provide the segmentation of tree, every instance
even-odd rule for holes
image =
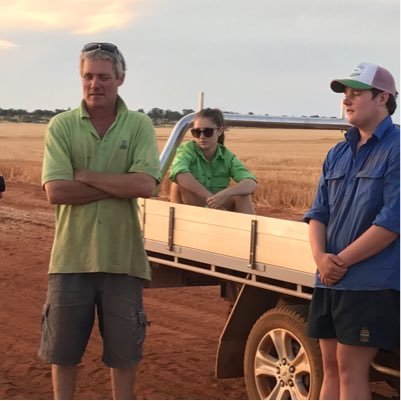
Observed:
[[[182,114],[177,111],[173,111],[168,109],[168,110],[165,111],[164,116],[165,120],[172,122],[175,122],[181,119],[182,118]]]
[[[153,108],[147,113],[148,115],[152,120],[154,124],[158,124],[163,121],[164,115],[164,110],[163,110],[159,108]]]
[[[183,109],[182,112],[183,116],[196,112],[194,110],[190,109]]]

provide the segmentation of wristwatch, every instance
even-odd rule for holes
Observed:
[[[0,192],[4,192],[6,187],[5,184],[5,182],[4,177],[0,175]]]

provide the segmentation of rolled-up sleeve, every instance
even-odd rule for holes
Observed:
[[[393,232],[400,233],[400,163],[399,150],[395,153],[393,158],[389,160],[388,166],[389,166],[384,176],[383,195],[383,206],[373,222],[374,225],[381,226]]]
[[[328,193],[325,178],[327,167],[327,159],[323,165],[323,171],[320,177],[318,185],[317,194],[315,198],[314,202],[312,206],[305,214],[303,219],[307,224],[312,219],[318,220],[318,221],[327,226],[329,219],[330,215],[328,203]]]
[[[190,165],[193,158],[193,154],[189,151],[188,147],[183,144],[178,147],[172,165],[169,175],[170,180],[174,182],[176,181],[176,176],[181,173],[190,172]]]
[[[237,157],[233,154],[233,155],[230,162],[230,175],[237,183],[245,179],[251,179],[255,181],[257,181],[255,176],[249,171]]]

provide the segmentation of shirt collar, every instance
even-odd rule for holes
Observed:
[[[213,161],[219,158],[223,158],[222,150],[223,146],[224,145],[222,145],[218,143],[217,146],[216,152],[211,161]],[[205,157],[202,151],[195,141],[193,140],[195,152],[204,159],[204,160],[209,162]]]
[[[390,115],[389,115],[379,123],[373,134],[374,137],[379,141],[382,139],[386,132],[389,127],[393,125],[392,120]],[[347,141],[352,143],[356,141],[359,141],[360,133],[359,134],[359,129],[355,127],[353,127],[347,131],[345,135],[345,137]]]

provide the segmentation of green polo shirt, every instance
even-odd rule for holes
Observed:
[[[239,182],[245,179],[252,179],[256,181],[255,175],[251,174],[236,156],[224,146],[219,144],[212,160],[208,161],[204,156],[201,150],[195,141],[190,141],[179,146],[177,149],[176,155],[171,168],[169,177],[174,183],[176,180],[176,176],[181,173],[189,172],[207,189],[214,194],[228,187],[231,177],[234,181]]]
[[[52,180],[73,180],[74,169],[81,169],[115,174],[133,172],[145,173],[160,181],[159,159],[155,134],[151,121],[145,114],[128,110],[122,99],[118,98],[116,119],[103,138],[100,138],[91,123],[83,102],[79,108],[59,114],[50,121],[46,134],[42,178],[42,185]],[[102,272],[127,274],[150,280],[150,269],[144,248],[138,216],[136,199],[109,198],[81,205],[56,205],[56,229],[50,262],[49,273],[81,273]]]

